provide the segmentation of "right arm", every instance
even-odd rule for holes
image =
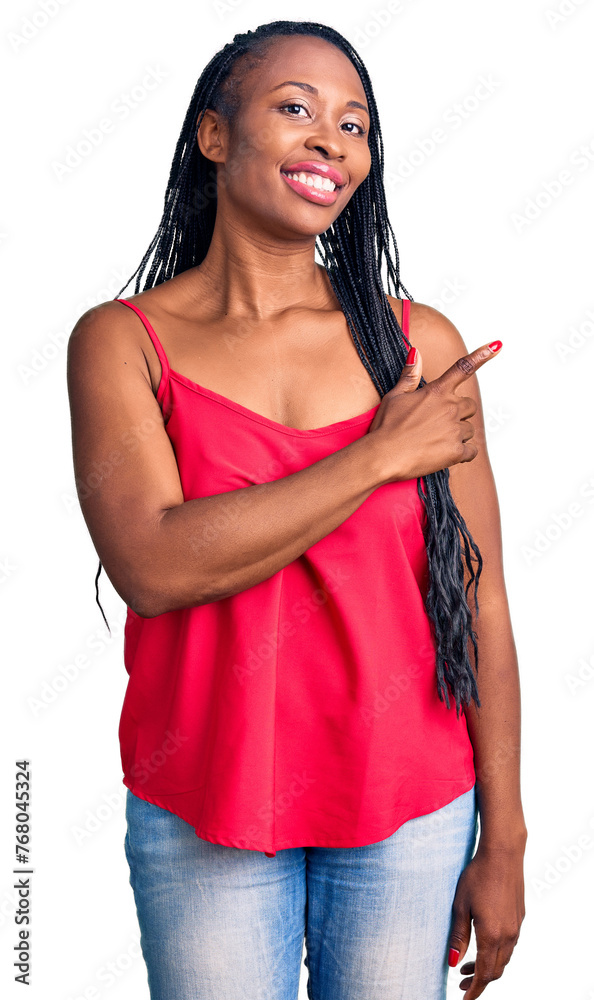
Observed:
[[[71,415],[75,479],[82,512],[102,565],[118,594],[139,616],[150,618],[169,611],[213,602],[236,594],[274,575],[345,521],[379,485],[423,475],[476,456],[472,425],[465,418],[477,411],[474,399],[456,395],[452,390],[493,354],[483,347],[469,354],[463,367],[454,366],[440,378],[415,391],[421,376],[421,359],[405,369],[397,385],[383,397],[368,434],[310,466],[282,478],[212,496],[184,501],[177,462],[150,381],[144,352],[110,302],[89,310],[78,320],[69,339],[67,376]]]
[[[123,331],[123,322],[106,303],[82,315],[69,339],[67,376],[71,412],[73,454],[77,493],[89,532],[109,579],[126,604],[143,617],[153,617],[164,612],[219,600],[244,590],[272,576],[347,519],[381,483],[379,455],[363,438],[302,470],[280,479],[212,496],[184,501],[177,463],[150,381],[142,350]]]

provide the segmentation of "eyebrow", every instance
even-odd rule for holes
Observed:
[[[289,85],[297,87],[318,97],[318,90],[314,87],[306,83],[290,80],[288,80],[272,88],[271,87],[271,92],[282,88]],[[359,108],[364,111],[369,115],[369,111],[366,105],[352,100],[345,103],[347,107]]]

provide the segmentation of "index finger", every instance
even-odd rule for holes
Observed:
[[[502,345],[502,341],[495,341],[487,345],[483,345],[454,362],[443,374],[429,384],[437,387],[452,390],[475,373],[480,367],[498,353]]]

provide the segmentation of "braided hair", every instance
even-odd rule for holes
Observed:
[[[342,51],[357,69],[368,103],[370,119],[368,138],[371,160],[370,172],[332,225],[315,240],[334,292],[341,306],[359,356],[381,397],[395,385],[401,374],[410,345],[389,304],[382,281],[382,270],[385,266],[388,291],[398,298],[401,290],[410,301],[414,301],[400,280],[399,253],[388,216],[384,184],[384,150],[377,108],[368,72],[353,46],[334,28],[315,22],[277,20],[236,35],[208,62],[196,84],[176,147],[166,190],[161,222],[137,270],[116,296],[120,297],[135,276],[135,293],[151,288],[201,263],[207,254],[214,229],[217,204],[215,164],[202,155],[196,137],[205,109],[215,109],[231,127],[241,109],[241,85],[246,73],[259,65],[278,36],[311,35],[325,40]],[[483,560],[453,499],[449,485],[449,468],[417,478],[417,491],[427,513],[422,526],[429,566],[429,583],[425,606],[436,645],[436,681],[439,698],[450,708],[449,687],[455,699],[457,718],[462,704],[480,703],[474,671],[478,671],[478,648],[467,593],[474,582],[474,607],[478,616],[477,590]],[[101,561],[95,578],[96,598],[109,630],[97,592]],[[469,657],[469,640],[474,651],[474,670]],[[466,586],[464,563],[470,576]]]

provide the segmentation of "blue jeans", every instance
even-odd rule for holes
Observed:
[[[437,811],[409,820],[387,839],[358,848],[299,847],[281,850],[272,859],[259,852],[210,843],[198,837],[192,826],[171,812],[127,792],[125,848],[140,930],[151,1000],[297,1000],[304,940],[308,973],[307,992],[309,1000],[445,1000],[453,900],[459,876],[474,854],[477,831],[475,787]]]

